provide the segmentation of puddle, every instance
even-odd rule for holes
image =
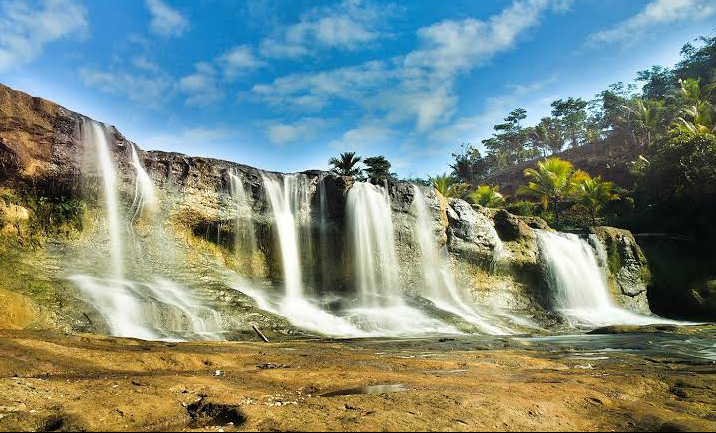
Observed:
[[[376,394],[403,392],[408,390],[404,384],[385,384],[381,385],[374,385],[355,388],[334,391],[319,395],[321,397],[329,397],[353,395]]]

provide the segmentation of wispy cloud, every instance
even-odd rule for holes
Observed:
[[[285,144],[311,138],[317,136],[318,132],[326,126],[328,122],[323,119],[308,117],[295,122],[266,122],[265,128],[266,134],[271,142],[278,144]]]
[[[196,127],[194,128],[188,128],[181,130],[176,133],[160,133],[147,136],[143,140],[146,146],[153,148],[161,148],[174,149],[187,147],[192,148],[196,148],[202,145],[208,145],[227,140],[237,136],[239,132],[233,129],[225,127],[206,128],[202,127]]]
[[[188,95],[185,101],[185,105],[202,106],[206,106],[215,103],[223,98],[223,92],[218,82],[218,74],[213,65],[203,62],[195,64],[195,72],[182,78],[179,82],[179,88]]]
[[[165,37],[177,37],[182,35],[189,29],[190,25],[188,19],[183,16],[180,12],[174,9],[161,0],[145,0],[146,5],[151,14],[151,20],[150,29],[152,33]]]
[[[168,103],[174,93],[175,87],[172,79],[161,73],[139,74],[126,71],[112,70],[104,70],[93,67],[79,68],[79,75],[82,82],[86,85],[97,89],[105,93],[125,96],[130,100],[150,108],[159,108]]]
[[[255,56],[252,48],[248,45],[241,45],[231,49],[221,56],[219,57],[218,62],[223,69],[224,77],[230,80],[235,78],[241,74],[247,72],[260,68],[266,65],[266,63]]]
[[[260,51],[263,56],[271,58],[296,58],[316,53],[318,49],[331,49],[356,50],[376,40],[385,34],[381,26],[387,18],[393,15],[397,9],[393,4],[378,4],[365,0],[344,0],[340,5],[315,9],[305,14],[299,22],[282,28],[272,37],[265,39],[260,46]]]
[[[342,151],[366,152],[389,144],[398,136],[396,132],[384,126],[377,124],[365,124],[345,131],[340,137],[329,142],[329,147]]]
[[[293,74],[277,78],[271,83],[255,85],[252,90],[255,97],[276,108],[287,107],[297,111],[321,111],[336,101],[351,102],[369,114],[382,118],[389,124],[413,121],[417,132],[425,132],[438,123],[448,121],[453,114],[458,101],[454,89],[457,76],[482,64],[498,53],[512,48],[524,33],[539,24],[541,16],[548,10],[563,10],[570,2],[563,0],[516,0],[502,12],[484,21],[469,18],[461,20],[447,20],[418,30],[419,45],[417,49],[403,56],[383,61],[371,61],[359,65],[328,70],[315,73]]]
[[[73,37],[82,38],[86,36],[89,25],[86,8],[74,0],[52,0],[30,1],[15,0],[3,2],[0,6],[0,72],[5,71],[22,66],[34,60],[42,54],[45,45],[64,38]]]
[[[689,23],[704,19],[716,14],[716,3],[712,0],[655,0],[648,4],[637,14],[611,28],[589,35],[585,42],[585,46],[592,48],[610,44],[621,43],[628,45],[640,40],[646,36],[652,31],[666,25],[678,23]]]

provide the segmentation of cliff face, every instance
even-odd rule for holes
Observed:
[[[110,126],[108,138],[112,158],[116,166],[123,219],[127,221],[125,252],[128,272],[136,281],[166,278],[191,288],[194,294],[220,312],[222,323],[238,332],[249,332],[252,323],[279,331],[295,332],[284,319],[256,308],[255,302],[235,289],[244,286],[260,286],[278,292],[282,289],[281,253],[264,177],[270,176],[282,182],[286,175],[220,160],[156,151],[144,151]],[[111,254],[102,201],[102,171],[95,162],[97,149],[83,140],[86,118],[55,104],[0,86],[0,252],[5,273],[0,279],[0,289],[20,295],[16,303],[23,314],[21,322],[30,327],[52,326],[75,331],[109,332],[103,319],[69,281],[79,275],[106,273],[106,260]],[[466,288],[474,305],[514,313],[544,325],[559,321],[550,311],[551,303],[534,228],[548,229],[543,220],[516,217],[505,212],[474,207],[461,200],[446,200],[432,189],[422,189],[430,211],[430,228],[439,247],[447,246],[447,260],[459,287]],[[316,293],[352,296],[355,286],[347,229],[346,198],[353,181],[326,172],[310,171],[297,175],[309,206],[299,232],[304,284]],[[600,228],[597,232],[608,255],[608,275],[613,296],[624,307],[647,313],[646,289],[648,269],[637,244],[628,232]],[[401,285],[405,292],[416,292],[424,273],[415,232],[414,185],[392,181],[388,186],[392,210]],[[137,208],[137,170],[131,158],[134,150],[156,189],[158,206],[152,209]],[[255,248],[248,248],[236,217],[243,210],[232,189],[232,176],[240,178],[248,196]]]

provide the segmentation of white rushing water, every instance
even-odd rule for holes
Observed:
[[[426,199],[422,191],[418,186],[414,185],[414,205],[416,216],[415,235],[420,249],[421,259],[420,264],[422,268],[424,279],[424,283],[422,287],[422,295],[433,302],[437,308],[455,315],[470,323],[475,325],[488,334],[507,334],[511,331],[492,324],[478,312],[476,307],[469,305],[464,293],[458,288],[448,260],[446,246],[439,250],[432,225],[432,216]]]
[[[132,165],[135,169],[136,173],[135,190],[135,194],[133,203],[134,215],[135,219],[145,211],[154,212],[157,210],[158,202],[156,192],[152,181],[145,169],[139,158],[136,146],[131,145],[132,155]]]
[[[254,230],[252,202],[243,180],[243,176],[238,171],[229,174],[230,182],[230,189],[236,203],[238,210],[235,225],[236,233],[234,246],[236,250],[243,249],[253,252],[257,251],[257,244]]]
[[[161,279],[146,283],[142,283],[125,280],[111,280],[79,275],[70,278],[80,289],[109,325],[111,335],[115,336],[151,340],[177,340],[192,339],[221,340],[221,320],[217,312],[200,304],[187,289],[169,281]]]
[[[395,246],[390,199],[386,189],[366,182],[354,184],[348,192],[347,203],[348,229],[353,252],[354,276],[357,283],[362,308],[367,309],[397,304],[400,295],[399,284],[399,271],[395,251]]]
[[[288,302],[303,298],[303,283],[297,220],[299,209],[296,191],[296,177],[291,175],[283,175],[283,182],[273,175],[264,175],[263,182],[273,213],[279,238],[285,286],[285,296]]]
[[[576,326],[594,327],[621,324],[644,325],[658,323],[674,323],[655,316],[640,315],[618,307],[613,303],[607,284],[605,271],[599,265],[595,251],[587,241],[574,234],[556,233],[536,229],[542,262],[546,271],[556,310]]]
[[[114,163],[112,159],[109,141],[104,126],[97,122],[87,119],[83,120],[83,139],[87,147],[94,147],[97,156],[96,165],[103,178],[103,185],[104,199],[109,233],[111,265],[110,273],[117,279],[121,279],[123,275],[123,249],[120,218],[119,201],[117,195],[117,187],[118,183]]]
[[[106,222],[109,234],[109,272],[100,272],[101,276],[76,275],[70,278],[77,286],[87,302],[94,307],[105,320],[112,336],[137,338],[149,340],[221,339],[221,321],[218,313],[205,306],[184,287],[156,276],[149,282],[132,281],[128,275],[136,272],[135,266],[125,270],[125,259],[131,258],[133,263],[145,267],[153,274],[153,264],[147,261],[141,248],[126,248],[127,233],[120,229],[129,222],[122,210],[118,194],[119,182],[111,152],[111,141],[109,133],[103,125],[87,119],[83,124],[83,139],[88,149],[95,149],[96,158],[94,162],[103,179]],[[133,202],[134,218],[146,210],[155,210],[158,203],[156,192],[151,179],[140,161],[137,150],[131,146],[131,164],[136,171],[135,194]],[[104,265],[100,254],[96,261],[100,266]]]

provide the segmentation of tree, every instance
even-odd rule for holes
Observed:
[[[664,104],[660,101],[646,101],[642,99],[637,99],[634,103],[626,107],[634,116],[635,136],[639,134],[642,147],[651,147],[653,136],[661,122],[661,112]]]
[[[672,93],[675,87],[676,79],[673,71],[667,68],[660,66],[652,66],[652,69],[637,72],[637,81],[643,82],[645,83],[642,89],[643,98],[651,100],[664,100]]]
[[[494,208],[502,207],[505,203],[505,198],[499,191],[499,187],[493,187],[486,185],[480,185],[477,189],[471,192],[468,196],[469,200],[474,204],[482,205],[483,207]]]
[[[508,114],[504,123],[493,126],[496,133],[490,138],[482,141],[483,145],[488,149],[490,155],[496,156],[495,160],[498,165],[497,168],[502,168],[516,163],[518,164],[528,159],[532,156],[526,148],[528,142],[527,131],[521,125],[521,121],[526,118],[526,109],[518,108]]]
[[[378,182],[383,182],[389,180],[396,180],[397,178],[395,173],[390,172],[391,164],[383,155],[367,158],[363,161],[366,166],[364,170],[369,180],[375,183]]]
[[[681,109],[681,116],[676,119],[675,129],[680,130],[695,135],[716,132],[716,121],[712,104],[702,98],[700,80],[696,79],[689,79],[685,80],[679,80],[680,87],[679,94],[680,99],[686,106]]]
[[[614,191],[614,186],[612,182],[605,181],[599,176],[592,178],[587,176],[576,183],[575,194],[578,202],[586,207],[590,214],[592,221],[592,225],[596,227],[596,219],[606,205],[611,201],[619,199],[619,196]]]
[[[528,134],[529,139],[533,144],[533,148],[540,150],[545,157],[547,153],[554,154],[559,152],[563,149],[564,140],[561,129],[560,122],[556,119],[552,117],[543,117],[539,124],[529,129]]]
[[[561,99],[553,102],[551,105],[553,108],[552,115],[560,119],[570,142],[571,147],[575,148],[581,144],[583,136],[584,125],[587,118],[587,111],[586,113],[587,102],[580,98],[575,99],[571,97],[565,101]]]
[[[482,156],[479,150],[468,143],[461,145],[461,149],[459,153],[452,153],[455,163],[449,166],[452,168],[452,175],[458,182],[469,183],[477,182],[484,178],[489,172],[489,168],[487,162]]]
[[[551,157],[537,163],[537,169],[529,168],[524,171],[524,175],[529,181],[526,187],[520,189],[521,193],[538,196],[545,209],[551,206],[555,215],[556,222],[559,223],[560,211],[560,206],[564,200],[571,196],[578,182],[588,176],[584,171],[575,171],[571,163],[556,157]]]
[[[446,174],[445,174],[434,177],[429,177],[429,179],[435,189],[447,198],[459,198],[466,192],[470,185],[464,183],[458,182],[452,177]]]
[[[333,166],[331,170],[332,172],[342,176],[356,177],[360,175],[362,171],[357,165],[361,161],[361,157],[357,156],[354,152],[346,152],[341,154],[339,158],[333,157],[329,159],[329,164]]]

